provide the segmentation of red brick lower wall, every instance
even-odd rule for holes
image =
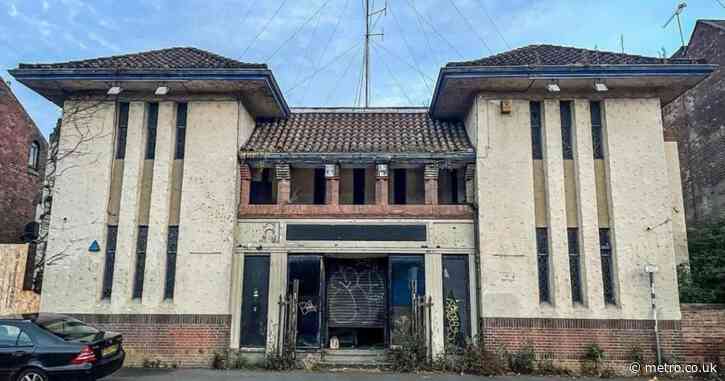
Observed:
[[[711,362],[718,361],[721,365],[725,365],[725,304],[681,304],[682,318],[682,326],[683,354],[687,361],[693,363]]]
[[[231,319],[231,315],[152,315],[130,314],[106,315],[87,315],[71,314],[77,318],[103,330],[121,333],[124,338],[124,347],[127,353],[126,366],[142,366],[147,365],[151,362],[158,362],[158,366],[171,367],[210,367],[215,352],[222,351],[229,347],[229,343]]]
[[[606,360],[614,372],[624,373],[625,368],[617,368],[633,361],[633,352],[637,347],[645,362],[654,363],[656,356],[654,325],[653,320],[562,319],[488,318],[482,320],[482,336],[485,347],[492,349],[503,348],[510,352],[515,352],[529,345],[533,347],[538,358],[550,358],[563,365],[576,368],[581,365],[589,346],[596,344],[604,351]],[[661,347],[664,358],[676,358],[681,354],[680,321],[659,321]]]

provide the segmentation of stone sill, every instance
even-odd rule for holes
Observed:
[[[474,209],[468,204],[452,205],[323,205],[297,204],[280,205],[276,204],[255,204],[240,206],[239,218],[266,218],[273,217],[296,218],[323,218],[334,217],[357,218],[421,218],[444,219],[472,219],[474,215]]]

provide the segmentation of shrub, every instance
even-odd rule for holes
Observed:
[[[596,343],[592,343],[585,348],[584,362],[582,366],[582,372],[586,375],[595,376],[600,377],[606,375],[607,370],[603,368],[603,361],[605,357],[605,353],[603,349]]]
[[[530,374],[534,372],[535,366],[535,352],[533,346],[530,344],[528,344],[520,350],[509,355],[509,365],[512,371],[516,373],[523,374]]]
[[[414,335],[398,335],[402,340],[400,345],[390,349],[388,356],[393,370],[401,372],[415,372],[427,368],[427,350],[424,338]]]
[[[470,344],[463,352],[461,359],[461,371],[468,373],[485,376],[503,375],[508,370],[505,351],[500,349],[496,351],[490,351],[480,345]]]

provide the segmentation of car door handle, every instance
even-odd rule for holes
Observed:
[[[22,351],[18,351],[11,354],[15,357],[20,357],[28,354],[28,352]]]

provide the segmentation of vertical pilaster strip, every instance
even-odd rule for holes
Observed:
[[[145,150],[145,102],[131,102],[129,109],[129,118],[126,149],[120,206],[116,258],[113,283],[112,304],[117,305],[124,305],[130,300],[131,292],[131,284],[135,263],[136,241],[139,209],[138,204],[140,196],[140,183]]]
[[[325,204],[330,205],[338,205],[340,202],[340,169],[338,165],[334,164],[326,164],[325,167],[326,190],[325,197]]]
[[[230,301],[232,321],[231,319],[230,348],[235,349],[240,347],[241,315],[241,311],[243,292],[244,257],[244,255],[240,253],[234,253],[232,259],[232,265]]]
[[[267,328],[267,341],[266,352],[269,353],[277,348],[279,341],[278,337],[280,321],[279,322],[280,306],[279,304],[280,298],[284,299],[286,293],[287,283],[287,251],[275,251],[270,254],[270,269]]]
[[[544,171],[545,175],[546,199],[547,208],[546,213],[549,230],[549,249],[551,265],[551,279],[552,301],[558,310],[566,311],[571,308],[571,300],[567,236],[566,205],[565,194],[563,153],[562,142],[560,112],[558,100],[547,100],[543,102],[544,111],[543,126]]]
[[[173,102],[161,102],[159,105],[156,148],[156,157],[153,163],[153,183],[151,192],[150,209],[148,225],[149,230],[148,244],[146,258],[147,264],[144,279],[145,283],[144,288],[143,303],[154,305],[163,302],[163,297],[165,273],[165,260],[167,249],[168,225],[171,207],[178,207],[171,204],[172,168],[174,159],[175,137],[175,106]]]
[[[578,217],[580,236],[580,246],[582,262],[582,290],[585,302],[589,308],[595,311],[602,309],[604,305],[602,297],[602,280],[599,242],[596,187],[589,101],[584,99],[578,99],[573,102],[573,146],[578,207]]]
[[[240,166],[240,209],[250,204],[251,177],[251,171],[249,165],[246,163],[242,163]]]
[[[476,204],[477,202],[475,192],[475,164],[467,164],[465,167],[465,188],[466,196],[465,202],[472,204]]]
[[[440,253],[432,253],[428,252],[425,256],[426,295],[433,301],[430,307],[431,315],[431,341],[430,345],[432,355],[434,359],[443,354],[445,350],[444,325],[442,267],[442,257]]]
[[[439,169],[437,164],[426,164],[424,170],[424,180],[425,184],[424,188],[425,196],[425,205],[438,205],[438,183]]]
[[[388,185],[389,173],[388,171],[389,169],[387,164],[376,164],[376,173],[375,196],[375,201],[377,205],[388,205],[388,191],[389,187]]]
[[[290,200],[290,168],[289,164],[282,163],[275,166],[275,175],[277,183],[277,204],[282,205],[289,204]]]

